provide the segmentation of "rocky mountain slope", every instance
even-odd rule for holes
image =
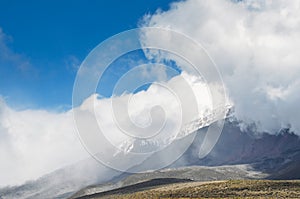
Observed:
[[[168,172],[163,171],[151,172],[144,175],[134,175],[128,178],[130,174],[122,173],[109,169],[107,170],[110,175],[104,175],[99,171],[104,168],[97,162],[92,159],[83,161],[71,166],[56,171],[34,181],[28,182],[20,186],[0,188],[0,198],[65,198],[69,197],[79,190],[89,186],[98,187],[100,191],[116,188],[115,183],[119,186],[124,186],[123,183],[129,180],[135,182],[160,177],[170,178],[182,176],[182,179],[192,179],[192,175],[195,180],[237,179],[248,178],[251,173],[260,173],[259,178],[282,179],[300,179],[300,140],[298,136],[285,129],[273,135],[265,133],[256,135],[251,128],[244,132],[241,131],[237,122],[227,121],[222,132],[221,136],[213,150],[203,159],[198,159],[198,154],[206,128],[201,129],[196,131],[194,141],[184,154],[168,168]],[[223,167],[217,167],[215,166],[231,165],[222,170]],[[156,161],[150,158],[144,162],[149,161]],[[199,173],[198,178],[196,173]]]
[[[106,192],[110,190],[121,189],[119,188],[125,187],[132,186],[138,183],[143,183],[148,182],[152,180],[153,186],[178,182],[189,181],[215,181],[233,179],[261,179],[266,177],[267,175],[263,173],[255,171],[250,165],[233,165],[229,166],[218,166],[214,167],[200,166],[193,166],[177,168],[171,168],[155,171],[148,171],[144,173],[133,174],[128,176],[123,175],[123,179],[120,180],[116,183],[106,183],[98,185],[90,186],[86,188],[81,190],[72,196],[72,198],[79,198],[85,196],[89,196],[98,193]]]

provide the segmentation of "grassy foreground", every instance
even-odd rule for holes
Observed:
[[[153,199],[160,198],[300,198],[300,181],[284,181],[262,180],[230,180],[228,181],[202,182],[191,182],[177,183],[165,185],[161,185],[156,187],[152,187],[144,190],[130,191],[122,190],[124,191],[115,191],[109,192],[102,194],[97,194],[88,198],[117,198],[134,199],[149,198]]]

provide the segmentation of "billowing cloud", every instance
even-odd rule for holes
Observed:
[[[157,149],[171,142],[176,138],[176,134],[172,135],[171,132],[177,133],[182,124],[190,121],[210,111],[211,107],[210,94],[205,84],[200,79],[191,76],[184,72],[180,75],[174,77],[162,86],[158,84],[154,84],[149,87],[147,91],[143,91],[133,94],[126,94],[105,99],[98,99],[96,95],[92,95],[79,106],[66,112],[59,113],[42,110],[29,110],[17,111],[9,107],[4,100],[0,100],[0,169],[1,173],[0,186],[11,184],[21,183],[27,180],[37,178],[56,169],[75,163],[90,156],[81,145],[73,115],[73,111],[80,111],[79,120],[84,121],[89,118],[86,114],[94,114],[95,111],[98,122],[106,139],[114,145],[116,150],[112,151],[101,148],[103,150],[96,152],[107,154],[107,158],[111,161],[116,157],[121,158],[125,169],[132,167],[135,163],[131,158],[127,156],[127,152],[139,152],[146,150],[154,143]],[[153,131],[157,126],[159,136],[146,142],[140,143],[124,134],[120,127],[125,128],[126,132],[138,137],[146,137],[153,136]],[[142,129],[149,125],[152,125],[149,131],[135,131],[138,125]],[[85,132],[81,132],[81,136],[92,130],[88,122],[84,122],[87,126]],[[95,144],[101,147],[105,145],[104,140],[98,139]],[[196,99],[198,105],[199,113],[196,110],[193,102],[192,97]],[[164,113],[156,112],[158,106],[163,109]],[[116,109],[113,111],[111,104],[112,99]],[[161,122],[164,122],[164,129],[160,129]],[[183,109],[188,110],[183,117],[182,114]],[[103,178],[107,177],[108,173],[103,172]],[[189,96],[194,93],[198,93],[195,96]],[[109,171],[104,166],[102,170]],[[101,173],[101,170],[97,170],[96,173]],[[125,118],[128,112],[129,118]],[[191,89],[190,94],[187,89]],[[91,138],[95,141],[95,136]],[[116,120],[117,117],[122,120]]]
[[[247,0],[241,1],[219,0],[206,1],[202,0],[188,0],[180,2],[173,3],[168,11],[163,12],[159,11],[153,15],[146,15],[142,26],[160,27],[174,30],[185,34],[203,45],[217,65],[221,73],[230,98],[235,107],[235,116],[247,124],[255,123],[259,131],[267,131],[271,133],[276,133],[282,128],[289,127],[298,134],[300,133],[300,113],[297,107],[300,100],[300,57],[300,2],[296,0],[285,1],[281,0]],[[170,42],[179,48],[185,48],[193,57],[198,55],[178,41],[173,40],[166,35],[154,38],[150,36],[141,39],[148,45],[157,42]],[[163,58],[176,60],[176,57],[167,57]],[[178,62],[179,66],[184,67],[183,63]],[[151,51],[146,53],[151,57]]]

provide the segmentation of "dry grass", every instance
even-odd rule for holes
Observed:
[[[150,198],[148,199],[169,198],[300,198],[300,181],[282,181],[260,180],[230,180],[228,181],[204,182],[191,182],[179,183],[157,186],[159,187],[153,187],[148,189],[135,192],[122,192],[100,195],[91,198],[111,198],[115,199],[120,198],[129,199],[133,199]]]

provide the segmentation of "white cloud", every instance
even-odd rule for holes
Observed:
[[[29,110],[17,111],[9,107],[4,100],[0,100],[0,169],[1,173],[0,186],[11,184],[18,184],[28,180],[37,178],[45,174],[88,157],[88,153],[85,151],[80,142],[77,134],[73,116],[73,111],[81,111],[80,119],[85,120],[90,118],[84,113],[93,114],[96,110],[96,117],[107,139],[108,139],[121,150],[115,150],[105,151],[103,147],[106,144],[101,140],[96,140],[97,145],[102,151],[96,152],[105,152],[109,161],[113,161],[114,157],[119,157],[124,168],[129,168],[135,165],[134,160],[127,156],[126,151],[147,151],[147,147],[154,143],[156,148],[164,146],[173,139],[172,132],[176,133],[182,122],[186,123],[199,116],[195,108],[198,104],[201,113],[208,112],[211,108],[210,96],[206,85],[195,77],[192,77],[185,73],[181,75],[177,76],[166,82],[165,87],[162,87],[156,84],[151,85],[147,91],[143,91],[135,94],[128,94],[108,99],[98,99],[93,95],[84,101],[82,105],[66,112],[59,113],[42,110]],[[161,125],[161,121],[165,121],[164,129],[160,129],[159,136],[146,142],[140,143],[135,140],[128,138],[116,125],[114,117],[121,118],[119,125],[126,128],[127,132],[140,136],[146,137],[150,135],[155,127]],[[136,125],[142,127],[146,127],[150,124],[152,125],[149,131],[145,130],[143,136],[140,131],[136,131]],[[113,113],[110,104],[113,99],[117,108],[122,107]],[[151,108],[159,106],[164,110],[164,115]],[[83,123],[87,125],[84,133],[92,131],[88,121]],[[99,173],[103,172],[103,178],[110,174],[104,174],[108,169],[103,167],[103,171],[94,171]],[[194,97],[192,91],[196,91],[197,95]],[[197,104],[194,104],[193,97],[197,100]],[[130,117],[126,119],[127,111]],[[181,111],[184,112],[182,117]]]
[[[198,78],[189,75],[184,72],[182,74],[174,77],[167,82],[155,83],[150,86],[146,91],[142,91],[135,94],[126,94],[111,98],[98,100],[96,94],[86,99],[80,108],[74,110],[79,130],[82,139],[87,146],[91,153],[103,162],[117,170],[125,171],[130,168],[142,162],[154,152],[162,150],[175,140],[182,136],[181,131],[184,126],[190,122],[208,113],[211,113],[212,107],[209,91],[205,84]],[[93,123],[93,116],[95,110],[95,118],[99,124]],[[162,166],[163,162],[156,162],[157,166]],[[146,165],[150,168],[152,165]],[[170,158],[174,156],[168,155]],[[178,158],[174,157],[174,161]]]
[[[1,100],[0,107],[0,168],[1,174],[0,185],[21,183],[27,180],[36,178],[49,172],[72,163],[81,159],[87,157],[87,153],[82,148],[76,135],[74,127],[72,114],[70,111],[65,113],[53,113],[41,110],[32,110],[16,111],[7,106],[3,100]]]
[[[163,12],[159,12],[151,16],[146,16],[144,20],[144,26],[150,26],[167,28],[184,33],[202,44],[219,67],[230,97],[234,104],[236,117],[246,123],[256,122],[259,131],[268,131],[272,133],[278,132],[280,128],[290,126],[294,132],[300,134],[300,113],[297,109],[300,98],[300,62],[299,58],[300,52],[300,1],[296,0],[285,1],[281,0],[247,0],[238,2],[227,0],[212,0],[208,1],[200,0],[188,0],[181,2],[173,3],[170,10]],[[193,56],[198,56],[179,42],[165,36],[152,38],[150,34],[148,38],[142,38],[145,43],[149,45],[156,42],[167,42],[179,48],[184,48]],[[152,52],[147,52],[149,57]],[[171,58],[176,60],[176,56]]]

